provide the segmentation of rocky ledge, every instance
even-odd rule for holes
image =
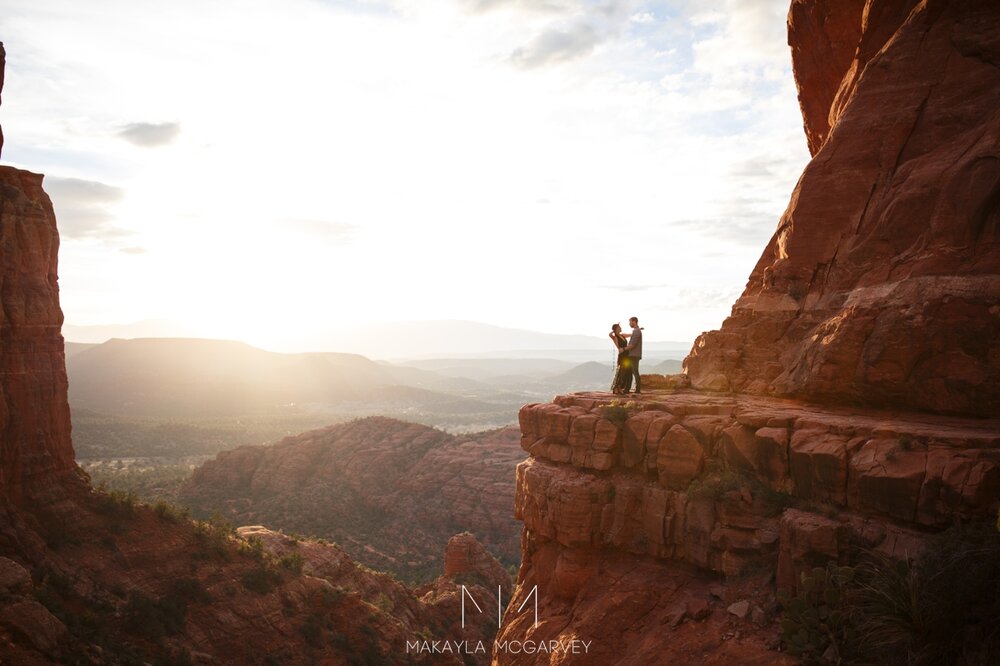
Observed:
[[[745,395],[726,396],[685,390],[651,392],[624,404],[601,392],[558,396],[553,403],[527,405],[520,411],[521,445],[532,457],[518,465],[515,511],[524,524],[521,575],[513,598],[518,604],[537,584],[541,613],[556,612],[562,619],[528,628],[519,617],[506,620],[503,636],[530,636],[541,630],[546,638],[572,634],[586,638],[588,625],[606,643],[610,634],[578,611],[594,586],[620,580],[608,574],[619,560],[654,571],[649,580],[685,578],[684,592],[713,609],[710,582],[722,576],[731,582],[761,574],[777,578],[777,587],[794,591],[801,572],[827,561],[847,562],[850,548],[861,546],[898,558],[916,555],[927,537],[959,519],[995,515],[1000,502],[1000,420],[968,419],[913,413],[821,407],[786,400]],[[740,658],[752,660],[765,643],[757,641]],[[634,591],[636,604],[649,590],[639,585]],[[625,640],[612,650],[639,648]],[[723,595],[717,595],[715,610],[722,612]]]

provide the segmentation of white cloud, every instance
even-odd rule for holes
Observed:
[[[180,133],[180,124],[175,122],[161,123],[150,123],[141,122],[127,124],[116,133],[119,137],[135,145],[148,148],[164,146],[174,141]]]
[[[114,224],[113,206],[122,200],[124,193],[122,189],[99,182],[73,178],[49,177],[44,180],[44,186],[53,202],[57,217],[60,234],[64,237],[75,239],[89,237],[103,239],[117,238],[129,233]]]
[[[510,61],[519,67],[530,68],[570,61],[590,54],[599,43],[601,39],[595,30],[583,21],[565,26],[547,28],[527,44],[514,50],[510,55]]]

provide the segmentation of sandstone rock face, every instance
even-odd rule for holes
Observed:
[[[481,545],[471,533],[465,532],[450,538],[445,549],[444,569],[443,576],[452,579],[463,579],[470,578],[491,589],[499,589],[504,596],[509,595],[512,584],[511,577],[503,567],[504,566]]]
[[[779,665],[799,663],[793,657],[767,649],[774,636],[728,614],[725,607],[752,590],[732,589],[732,598],[711,575],[674,563],[639,558],[613,550],[580,552],[563,549],[525,530],[526,557],[517,585],[506,611],[492,662],[495,666],[562,664],[601,666],[612,664],[717,664]],[[552,593],[554,577],[569,568],[581,570],[575,586],[556,598]],[[533,606],[534,594],[539,598],[537,624]]]
[[[802,572],[831,561],[849,564],[851,549],[860,545],[896,559],[917,556],[928,535],[960,519],[993,519],[1000,508],[1000,420],[816,406],[796,401],[741,394],[727,396],[691,391],[648,391],[627,407],[611,405],[612,395],[581,393],[557,397],[553,403],[527,405],[520,411],[521,445],[532,456],[517,466],[516,515],[523,522],[522,563],[513,597],[518,605],[537,587],[540,614],[551,619],[536,627],[508,607],[499,640],[559,640],[574,636],[608,644],[597,654],[573,657],[571,663],[606,663],[610,655],[626,654],[643,664],[646,650],[675,644],[661,635],[693,601],[659,588],[660,582],[686,576],[683,586],[690,593],[711,589],[710,575],[726,577],[728,590],[756,572],[773,572],[779,586],[795,592]],[[733,620],[746,637],[726,659],[747,663],[777,658],[766,646],[775,645],[777,629],[765,610],[774,598],[726,598],[747,612]],[[557,663],[539,655],[513,658],[497,653],[493,663]],[[643,571],[645,586],[631,587],[629,569]],[[634,609],[642,614],[637,627],[621,619]],[[721,594],[711,607],[726,616]],[[626,640],[614,639],[620,621]],[[672,652],[672,662],[691,656]],[[658,617],[656,628],[646,622]]]
[[[803,173],[775,233],[722,329],[700,335],[684,365],[694,387],[983,416],[1000,414],[1000,36],[1000,7],[995,3],[968,0],[883,3],[822,0],[794,0],[789,15],[789,38],[807,138],[814,157]]]
[[[49,612],[46,607],[36,601],[28,600],[16,602],[5,607],[0,613],[0,624],[6,627],[29,641],[38,651],[51,658],[59,657],[60,652],[60,643],[64,642],[68,635],[67,627]]]
[[[452,534],[467,529],[508,564],[516,563],[519,553],[519,527],[512,514],[515,465],[525,457],[518,445],[518,434],[514,428],[457,437],[429,427],[380,417],[373,417],[296,435],[271,446],[244,447],[222,453],[198,469],[180,495],[182,501],[207,516],[218,508],[233,524],[261,524],[335,540],[359,561],[380,570],[390,570],[409,580],[428,581],[440,570],[440,553]]]
[[[522,445],[534,455],[517,466],[516,515],[530,531],[570,548],[607,546],[641,555],[678,559],[728,575],[740,573],[751,561],[764,562],[778,554],[778,515],[783,507],[801,500],[843,511],[918,527],[943,528],[957,518],[986,518],[1000,507],[1000,421],[912,415],[904,417],[871,410],[824,409],[790,402],[749,396],[722,397],[689,392],[643,398],[621,427],[608,423],[619,435],[608,450],[609,468],[593,468],[586,463],[594,444],[573,458],[584,462],[566,465],[564,455],[579,421],[605,420],[607,398],[584,394],[558,397],[552,405],[528,405],[521,410]],[[631,465],[625,451],[629,433],[644,433],[635,446],[656,453],[639,466]]]
[[[57,486],[75,476],[76,468],[70,434],[70,419],[61,327],[63,319],[58,300],[57,259],[59,240],[51,201],[42,189],[42,176],[9,167],[0,167],[0,341],[0,494],[13,501],[50,502]]]

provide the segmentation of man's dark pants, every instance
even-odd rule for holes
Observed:
[[[634,392],[641,392],[641,383],[639,371],[639,363],[641,359],[637,358],[629,357],[626,360],[630,371],[625,382],[624,392],[630,392],[634,376],[636,391]]]

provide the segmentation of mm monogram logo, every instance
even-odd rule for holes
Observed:
[[[466,607],[466,600],[467,598],[480,614],[484,612],[482,608],[471,593],[464,584],[461,587],[462,598],[461,613],[461,626],[465,629]],[[521,613],[530,600],[534,600],[534,626],[537,627],[538,623],[538,594],[537,585],[534,585],[531,589],[530,593],[526,596],[515,613]],[[501,626],[503,613],[503,609],[501,587],[497,586],[497,628]]]

